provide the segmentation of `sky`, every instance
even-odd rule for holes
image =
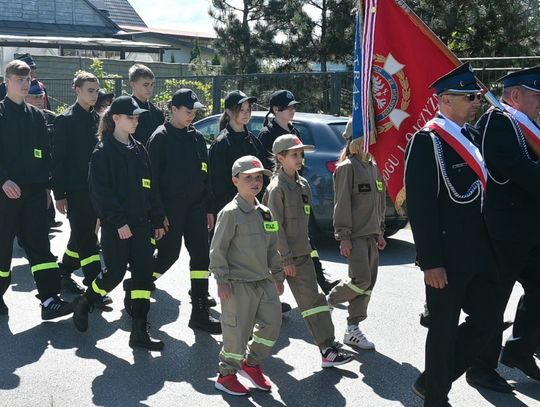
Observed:
[[[129,0],[133,7],[149,27],[158,28],[165,28],[183,31],[191,31],[209,33],[215,33],[212,26],[213,20],[208,14],[208,10],[212,0]]]

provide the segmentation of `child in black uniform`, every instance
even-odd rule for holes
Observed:
[[[152,279],[152,256],[154,249],[150,241],[153,227],[155,240],[161,239],[165,232],[163,228],[164,214],[157,201],[153,189],[150,162],[145,148],[131,136],[137,125],[138,115],[143,112],[129,96],[121,96],[113,102],[108,112],[102,117],[98,133],[100,140],[91,158],[89,173],[89,186],[91,199],[101,221],[101,244],[106,270],[95,279],[85,293],[74,301],[74,322],[77,329],[83,332],[88,329],[88,315],[93,303],[116,287],[123,280],[128,262],[131,267],[132,276],[131,299],[131,311],[133,322],[129,343],[130,347],[141,347],[150,350],[162,350],[164,343],[152,341],[147,332],[147,314],[149,310]]]

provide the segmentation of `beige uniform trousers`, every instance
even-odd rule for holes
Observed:
[[[373,288],[376,282],[379,259],[379,252],[377,246],[375,236],[364,236],[352,239],[352,251],[348,260],[350,281],[341,283],[334,288],[329,295],[328,300],[329,304],[334,305],[345,302],[349,302],[348,311],[349,315],[347,320],[349,325],[356,325],[367,318],[367,310]]]
[[[313,261],[309,255],[293,258],[293,263],[296,267],[296,277],[285,277],[287,281],[305,321],[308,327],[311,332],[317,346],[322,350],[331,346],[335,339],[334,332],[334,326],[331,317],[331,309],[328,304],[325,297],[318,289]]]
[[[274,282],[268,279],[252,282],[243,282],[235,281],[231,282],[233,298],[221,302],[222,312],[221,321],[223,340],[223,346],[219,356],[219,372],[223,375],[235,374],[242,366],[243,361],[246,357],[250,365],[258,364],[269,355],[279,335],[282,317],[279,298]],[[251,335],[252,340],[247,344]]]

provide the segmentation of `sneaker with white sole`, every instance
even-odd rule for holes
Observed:
[[[247,388],[238,381],[236,374],[227,375],[223,375],[219,374],[217,378],[215,384],[215,388],[228,394],[237,396],[241,396],[245,395],[249,393],[249,389]]]
[[[368,340],[366,336],[360,329],[357,325],[352,328],[350,326],[344,334],[344,343],[348,345],[357,347],[366,350],[371,350],[375,349],[374,343]]]
[[[322,357],[322,361],[321,365],[323,368],[327,368],[336,366],[344,364],[351,362],[354,358],[354,356],[334,346],[332,346],[321,352]]]
[[[272,386],[272,385],[268,378],[264,374],[260,366],[260,365],[253,366],[249,366],[244,359],[244,361],[241,370],[238,371],[239,374],[247,379],[257,388],[264,391],[270,391]]]

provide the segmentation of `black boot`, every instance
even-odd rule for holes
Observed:
[[[312,257],[313,264],[315,269],[317,282],[319,286],[327,296],[335,286],[339,284],[340,280],[333,281],[329,281],[326,276],[322,267],[319,257]]]
[[[193,329],[198,329],[206,332],[210,334],[221,334],[222,332],[221,325],[219,321],[214,318],[210,315],[206,297],[200,297],[198,298],[192,297],[192,311],[188,326]]]
[[[125,279],[123,282],[123,288],[125,293],[124,298],[124,305],[126,313],[130,316],[133,316],[132,310],[131,293],[132,288],[131,279]]]
[[[208,293],[207,294],[207,303],[209,307],[216,307],[217,305],[217,303],[215,299]],[[192,295],[192,291],[190,290],[188,292],[191,298]]]
[[[132,318],[132,330],[130,335],[129,344],[130,348],[141,348],[146,349],[150,351],[161,351],[164,347],[164,343],[160,341],[155,341],[150,338],[147,329],[147,323],[146,318]]]
[[[540,381],[540,369],[536,363],[533,354],[534,350],[529,351],[527,344],[524,344],[522,340],[518,339],[508,340],[502,350],[500,360],[501,363],[509,367],[516,368],[520,370],[529,377],[534,379]]]
[[[81,332],[86,332],[88,329],[88,315],[92,308],[92,304],[89,300],[86,294],[84,294],[74,299],[73,304],[73,321],[77,330]]]

